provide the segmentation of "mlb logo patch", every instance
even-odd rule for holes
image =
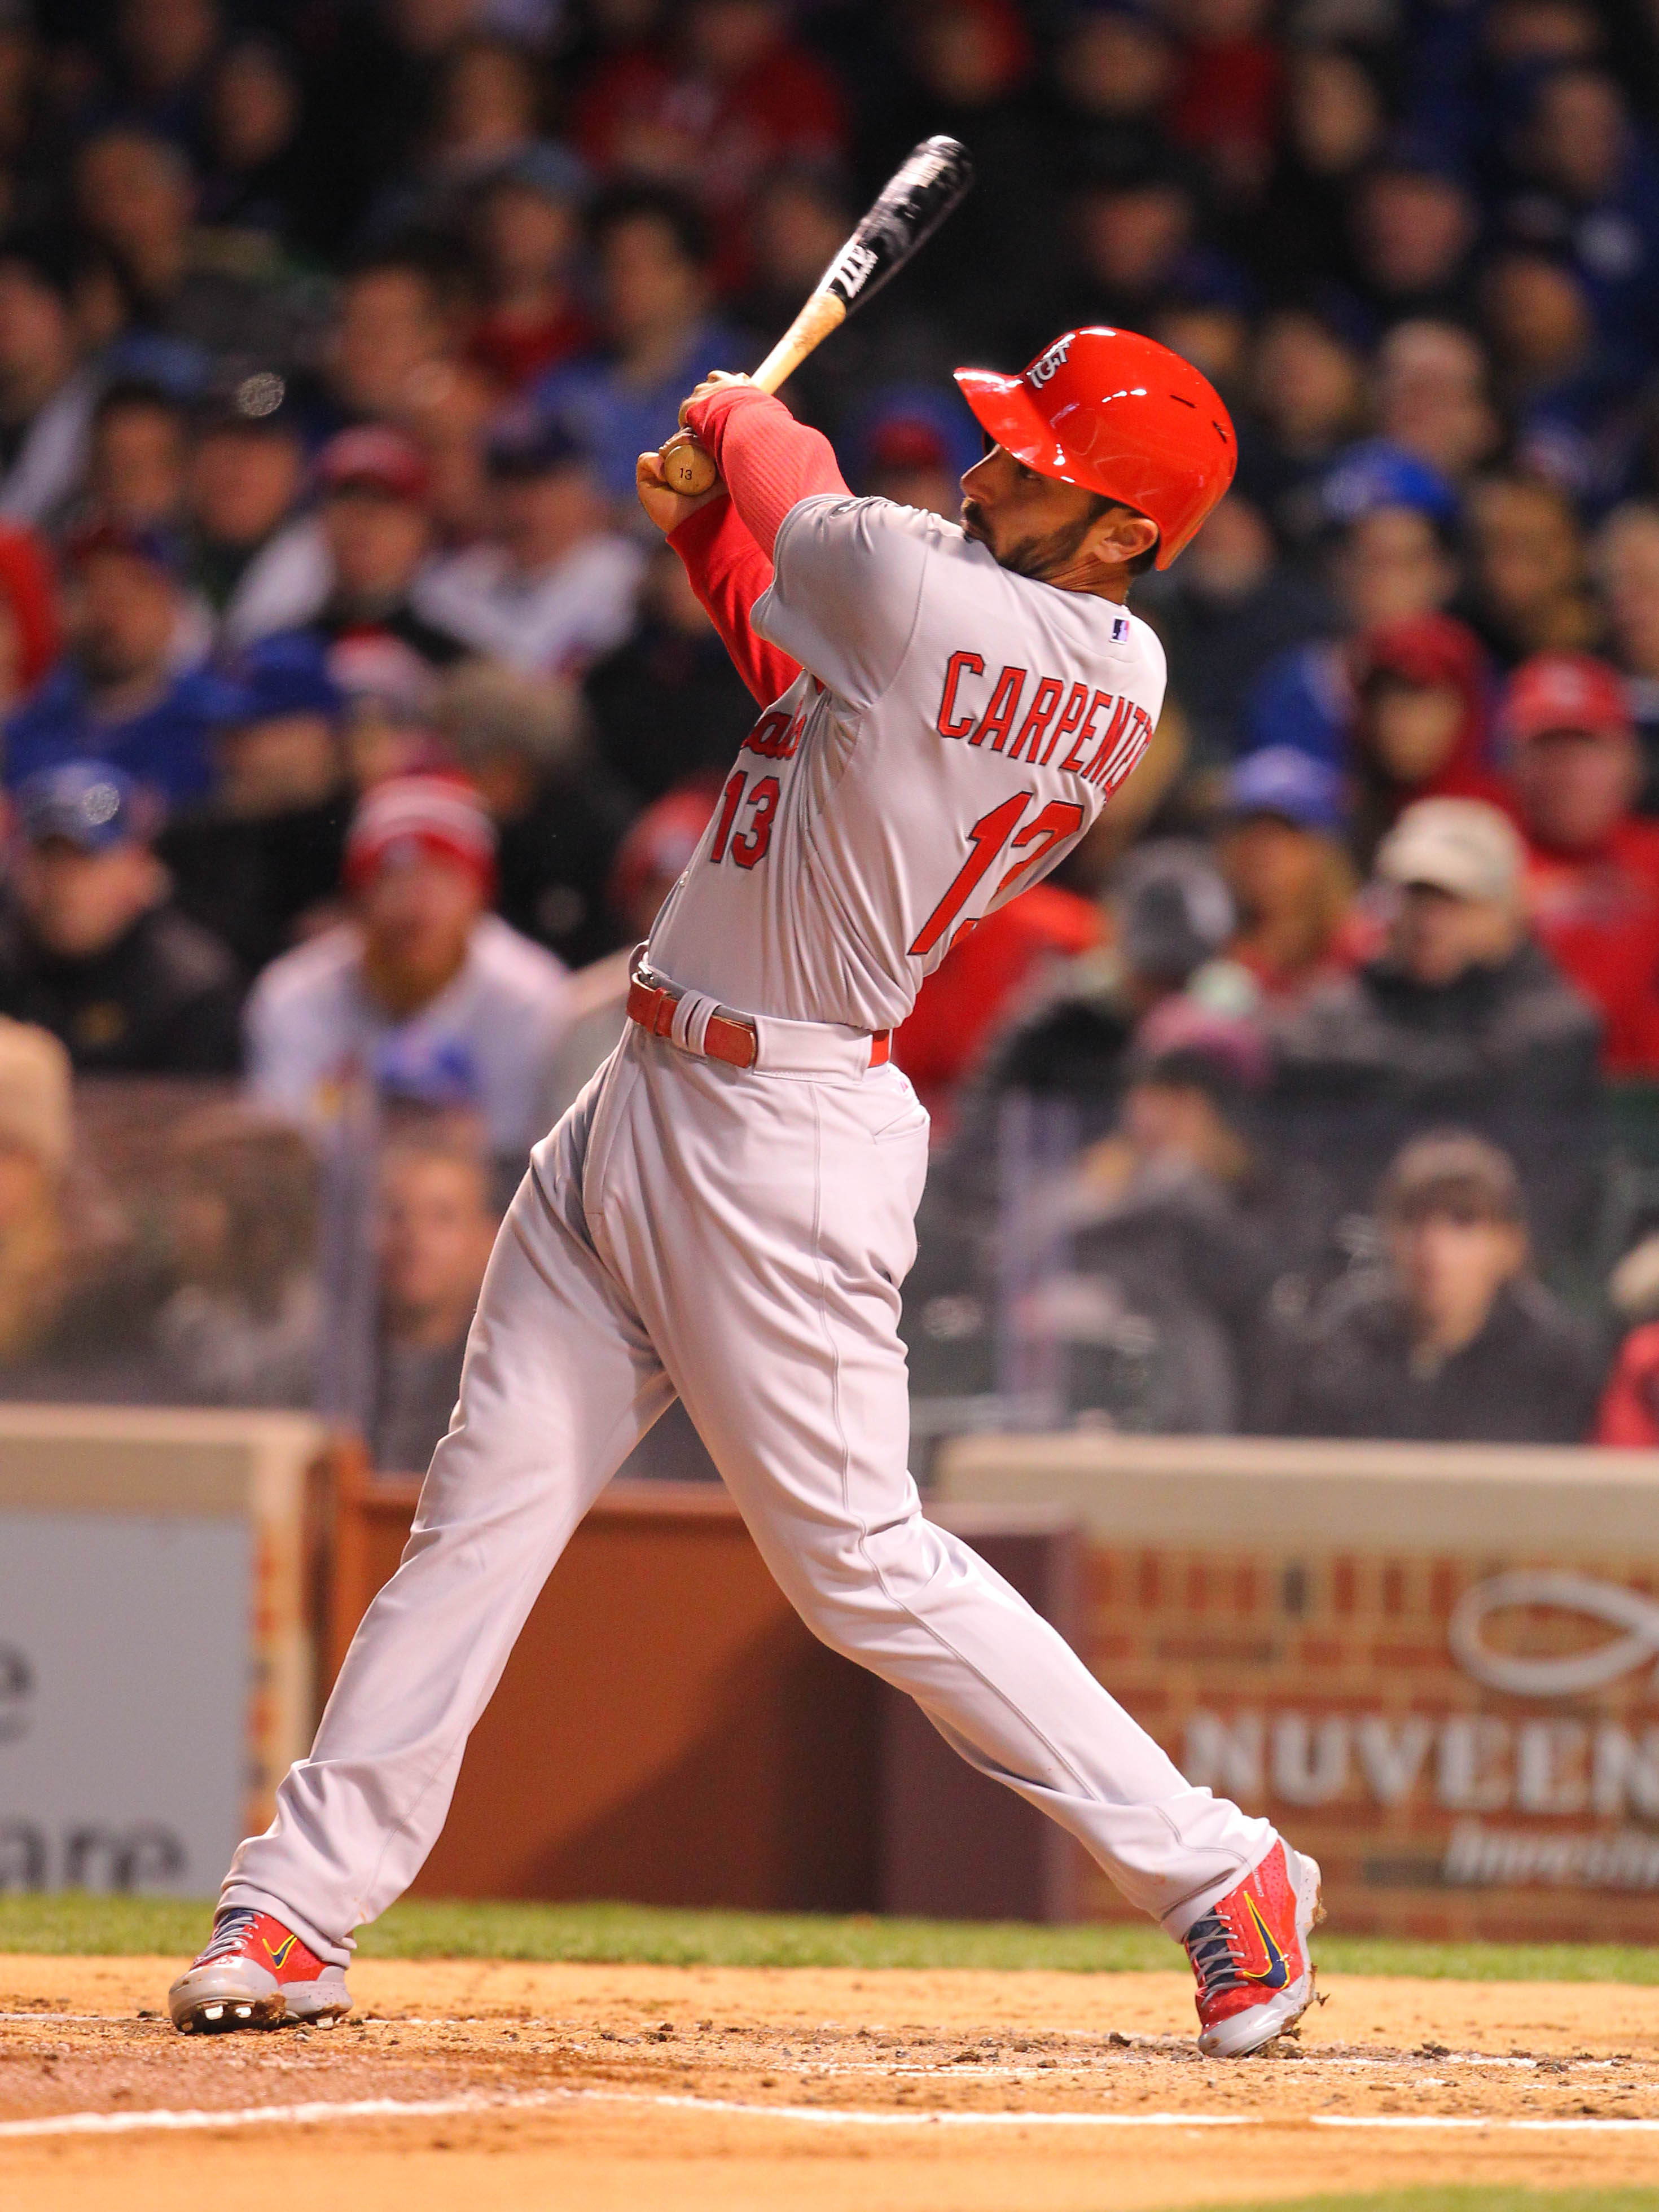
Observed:
[[[1112,631],[1112,638],[1114,642],[1121,641],[1129,635],[1129,622],[1127,617],[1114,617]]]

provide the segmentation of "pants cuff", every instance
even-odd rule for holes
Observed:
[[[356,1945],[349,1936],[340,1942],[325,1936],[316,1924],[283,1899],[240,1880],[228,1882],[222,1892],[217,1909],[249,1908],[271,1915],[300,1936],[319,1958],[343,1969],[349,1965]]]
[[[1159,1925],[1177,1942],[1181,1942],[1196,1922],[1247,1879],[1271,1852],[1280,1839],[1271,1831],[1266,1845],[1255,1858],[1195,1892],[1159,1917]]]

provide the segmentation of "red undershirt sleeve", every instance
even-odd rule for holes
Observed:
[[[696,595],[714,625],[745,684],[763,707],[779,697],[800,673],[798,662],[753,631],[748,617],[754,604],[772,585],[773,567],[744,525],[730,498],[723,497],[698,510],[669,534],[669,542],[683,562]]]
[[[770,561],[778,530],[787,514],[803,500],[822,493],[850,498],[829,441],[822,434],[798,422],[781,402],[750,386],[720,386],[690,409],[687,425],[715,459],[736,509],[763,555]]]

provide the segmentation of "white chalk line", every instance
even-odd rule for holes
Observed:
[[[668,2094],[598,2090],[561,2090],[491,2097],[467,2094],[424,2100],[322,2100],[218,2111],[197,2109],[72,2113],[0,2123],[0,2141],[164,2132],[227,2131],[267,2125],[305,2126],[349,2120],[438,2118],[568,2107],[580,2103],[602,2103],[828,2126],[1042,2129],[1060,2127],[1172,2130],[1308,2125],[1334,2129],[1429,2132],[1659,2133],[1659,2118],[1585,2116],[1522,2118],[1455,2115],[1265,2115],[1169,2112],[1125,2113],[1062,2112],[876,2112],[861,2109],[763,2104]]]
[[[125,2112],[82,2112],[0,2123],[0,2140],[21,2140],[52,2136],[231,2130],[265,2124],[309,2125],[336,2120],[386,2118],[433,2118],[545,2105],[552,2100],[545,2095],[490,2100],[474,2095],[416,2100],[376,2099],[344,2102],[325,2100],[221,2111],[202,2109],[142,2110]]]

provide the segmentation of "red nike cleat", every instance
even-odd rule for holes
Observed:
[[[169,2012],[179,2032],[224,2032],[258,2026],[275,2026],[285,2020],[315,2021],[330,2027],[351,2009],[343,1968],[319,1959],[297,1936],[272,1916],[250,1908],[234,1907],[217,1914],[210,1942],[169,1990]]]
[[[1298,2021],[1313,2000],[1315,1975],[1307,1944],[1310,1931],[1323,1917],[1319,1865],[1279,1842],[1249,1875],[1194,1923],[1182,1939],[1198,1983],[1196,2007],[1200,2022],[1200,2049],[1208,2057],[1242,2057],[1260,2049]]]

